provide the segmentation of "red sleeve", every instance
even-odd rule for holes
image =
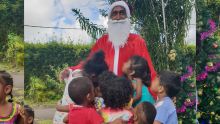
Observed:
[[[87,58],[85,59],[88,60],[93,54],[94,53],[100,49],[100,45],[102,41],[102,39],[103,41],[105,36],[106,38],[105,34],[104,36],[97,40],[95,44],[93,46]],[[81,69],[83,65],[83,61],[81,61],[78,65],[69,67],[69,69],[75,70],[76,69]]]
[[[90,124],[101,124],[105,121],[104,120],[101,116],[101,115],[98,114],[95,109],[93,111],[93,108],[90,112],[90,117],[89,115],[91,122]]]
[[[139,40],[140,44],[138,45],[137,52],[136,54],[141,56],[147,60],[150,70],[151,74],[151,81],[154,80],[157,74],[154,68],[150,55],[148,51],[148,49],[146,45],[146,41],[145,43],[144,39],[140,38]],[[151,91],[149,87],[148,90],[149,88],[149,91],[156,101],[157,96],[156,95],[156,94]]]

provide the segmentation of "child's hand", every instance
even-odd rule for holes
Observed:
[[[59,80],[62,81],[65,79],[63,78],[68,78],[69,76],[69,71],[67,67],[66,69],[62,70],[59,75]]]
[[[18,112],[22,118],[25,118],[25,112],[24,107],[20,106],[18,108]]]
[[[138,82],[142,82],[142,79],[140,78],[133,78],[133,80],[135,80],[138,84]]]
[[[173,97],[172,102],[173,100],[173,102],[176,107],[176,97]]]
[[[27,124],[25,122],[26,115],[25,117],[25,111],[24,107],[19,105],[18,109],[18,113],[19,115],[17,117],[16,124],[25,124],[23,123]]]

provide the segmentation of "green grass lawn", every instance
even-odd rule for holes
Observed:
[[[53,108],[54,107],[55,109],[56,104],[57,106],[58,100],[51,101],[53,100],[46,102],[34,102],[30,100],[32,99],[26,99],[25,98],[24,103],[29,105],[34,108],[36,107],[41,108],[41,107],[45,108],[49,108],[52,107]]]

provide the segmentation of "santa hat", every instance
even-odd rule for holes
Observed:
[[[108,15],[108,17],[109,19],[113,8],[117,6],[121,6],[125,8],[127,17],[130,18],[130,10],[126,2],[122,1],[117,1],[113,3],[110,7]]]

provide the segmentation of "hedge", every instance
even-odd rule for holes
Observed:
[[[38,102],[41,98],[40,102],[45,102],[43,101],[47,99],[42,99],[43,97],[41,96],[47,96],[46,93],[47,92],[51,94],[54,94],[54,98],[52,95],[50,99],[57,99],[56,95],[60,96],[61,95],[57,93],[54,91],[58,91],[62,94],[63,88],[62,90],[62,85],[60,85],[57,77],[59,72],[64,68],[68,66],[72,66],[77,64],[82,60],[86,58],[90,50],[91,46],[91,44],[87,45],[81,45],[79,44],[75,45],[68,43],[49,42],[50,43],[25,43],[25,68],[25,89],[27,92],[25,95],[26,98],[30,98],[34,97]],[[39,98],[36,98],[36,95],[39,95]],[[55,93],[50,93],[53,91]]]

